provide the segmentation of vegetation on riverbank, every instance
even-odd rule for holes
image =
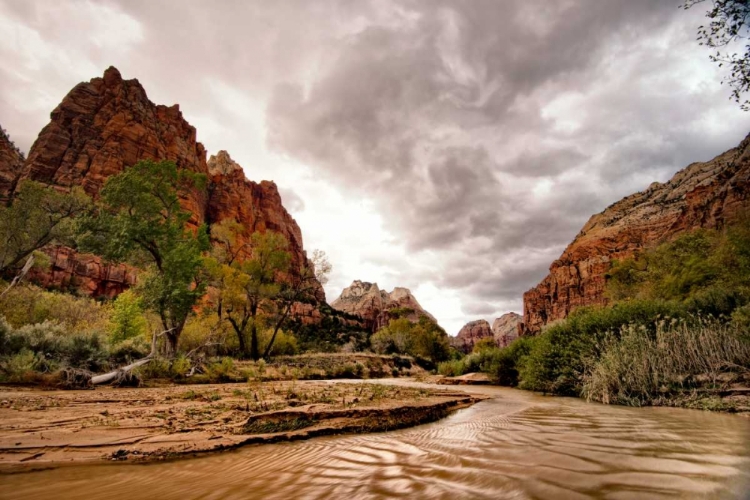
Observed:
[[[23,182],[17,196],[0,209],[3,215],[0,274],[10,281],[0,288],[0,382],[80,387],[94,373],[115,369],[137,359],[149,358],[149,362],[126,377],[117,377],[119,383],[136,384],[145,379],[165,379],[181,382],[222,382],[252,379],[360,378],[411,375],[449,357],[447,334],[432,320],[425,317],[413,324],[393,310],[393,321],[375,335],[363,330],[357,319],[332,309],[317,297],[331,267],[323,253],[315,250],[306,262],[294,264],[285,236],[269,230],[253,233],[229,219],[210,226],[199,225],[179,201],[206,189],[204,177],[178,169],[173,162],[142,161],[106,181],[95,203],[79,190],[66,195],[35,182]],[[75,296],[70,290],[48,291],[17,280],[29,272],[25,264],[33,254],[37,265],[46,270],[43,246],[55,243],[77,245],[77,250],[93,252],[109,262],[125,263],[138,269],[138,284],[113,299]],[[350,354],[295,358],[291,355],[320,352]],[[369,350],[383,356],[354,355]]]
[[[550,325],[537,337],[521,337],[505,349],[481,347],[461,360],[443,363],[438,367],[441,374],[453,376],[477,370],[488,373],[496,383],[553,394],[579,396],[598,402],[634,405],[659,405],[672,404],[719,409],[740,409],[746,402],[728,403],[725,397],[734,398],[750,381],[750,222],[745,218],[721,231],[696,230],[630,259],[615,263],[608,280],[609,307],[581,307],[563,321]],[[720,405],[715,401],[722,396],[725,400]]]

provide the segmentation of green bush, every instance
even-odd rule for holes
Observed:
[[[44,357],[27,349],[23,349],[18,352],[6,358],[0,364],[0,380],[9,383],[26,383],[34,380],[36,373],[47,368]]]
[[[601,353],[602,342],[605,338],[613,335],[617,336],[620,329],[627,324],[643,326],[651,331],[655,330],[657,321],[666,318],[683,318],[689,316],[686,308],[681,303],[655,300],[629,300],[614,304],[610,307],[587,307],[576,310],[565,320],[547,327],[531,344],[530,350],[518,367],[521,388],[555,394],[576,396],[580,394],[585,359],[596,357]]]
[[[144,316],[140,298],[131,290],[127,290],[119,295],[113,303],[112,308],[110,334],[110,341],[114,344],[136,337],[145,335],[148,326],[146,318]]]
[[[441,375],[450,377],[459,376],[464,374],[464,364],[462,359],[455,360],[445,361],[438,364],[437,372]]]
[[[434,368],[434,364],[449,358],[450,350],[447,335],[439,325],[425,316],[421,316],[417,323],[413,323],[406,318],[400,318],[391,320],[386,328],[382,329],[370,337],[370,345],[373,351],[380,354],[404,354],[412,356],[417,360],[422,360],[424,365]]]
[[[496,349],[491,357],[483,368],[493,382],[499,385],[515,387],[519,382],[519,368],[532,349],[532,345],[537,339],[533,337],[519,337],[506,347],[501,349]]]
[[[234,363],[232,358],[228,357],[224,357],[220,360],[206,364],[206,374],[211,382],[226,382],[235,381],[238,377],[234,372]]]
[[[150,353],[151,347],[143,336],[131,338],[118,343],[111,347],[110,354],[111,361],[117,365],[125,364],[138,359],[143,358]]]
[[[109,308],[88,297],[80,297],[66,293],[47,291],[35,286],[19,286],[11,290],[0,302],[0,316],[4,316],[10,325],[17,328],[30,324],[36,324],[48,321],[63,325],[71,331],[96,330],[103,330],[107,327]]]
[[[65,326],[49,321],[37,324],[27,325],[12,331],[5,321],[0,326],[4,340],[0,346],[0,355],[7,357],[13,356],[25,350],[57,364],[93,371],[97,371],[108,367],[109,351],[102,335],[95,332],[69,333]]]

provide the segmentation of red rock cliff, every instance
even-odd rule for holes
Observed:
[[[524,316],[520,331],[525,334],[537,333],[546,323],[564,318],[574,309],[581,306],[605,304],[605,276],[610,269],[612,260],[627,258],[640,250],[671,238],[685,231],[700,227],[709,228],[720,227],[744,208],[750,206],[750,135],[738,147],[730,150],[705,163],[695,163],[680,171],[664,184],[654,183],[646,190],[627,197],[596,215],[592,216],[574,240],[551,266],[549,275],[538,285],[524,294]]]
[[[458,350],[467,354],[471,353],[476,343],[485,338],[493,338],[493,332],[489,323],[485,320],[477,320],[468,323],[461,328],[456,337],[450,339],[451,345]]]
[[[264,232],[268,230],[282,234],[287,239],[292,259],[291,267],[298,270],[304,265],[308,264],[306,253],[304,250],[301,231],[298,225],[284,207],[276,185],[273,181],[254,182],[247,179],[241,166],[232,160],[227,151],[219,151],[216,156],[211,156],[208,162],[209,178],[209,196],[206,217],[208,221],[212,223],[231,218],[242,224],[245,229],[245,242],[249,241],[251,234],[256,231]],[[325,301],[325,294],[322,287],[318,285],[316,295],[319,301]]]
[[[191,224],[215,223],[230,217],[242,224],[249,232],[271,230],[281,232],[289,241],[293,264],[297,271],[306,260],[300,228],[283,206],[275,183],[264,181],[259,184],[247,180],[241,168],[223,152],[212,158],[212,168],[208,164],[204,147],[197,140],[196,129],[184,119],[178,105],[169,107],[152,103],[138,80],[124,80],[117,69],[110,67],[103,76],[75,86],[51,114],[51,122],[41,131],[18,175],[12,162],[5,161],[4,148],[0,140],[0,197],[9,195],[15,188],[15,183],[6,179],[30,179],[65,189],[80,185],[95,198],[107,178],[144,159],[174,161],[178,167],[206,175],[210,180],[208,191],[191,192],[181,200],[182,207],[193,214]],[[136,275],[123,267],[108,266],[95,257],[79,255],[69,249],[48,249],[54,263],[51,272],[38,278],[48,286],[75,287],[94,295],[115,295],[133,283]],[[325,299],[321,286],[318,295],[321,300]]]
[[[0,203],[6,203],[8,200],[8,194],[14,190],[17,182],[23,170],[24,158],[21,152],[10,139],[4,129],[0,128]]]
[[[374,332],[386,326],[395,316],[390,310],[399,310],[399,316],[405,318],[414,323],[418,322],[422,315],[437,323],[436,319],[420,305],[408,288],[396,287],[390,294],[384,290],[380,290],[377,284],[355,280],[350,286],[344,289],[339,297],[331,303],[331,308],[357,316],[362,319],[364,327]]]

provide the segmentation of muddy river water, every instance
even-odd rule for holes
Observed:
[[[469,386],[468,391],[484,393],[493,397],[435,423],[394,432],[321,438],[300,442],[247,447],[239,450],[178,461],[141,465],[122,464],[77,466],[0,476],[0,498],[15,499],[190,499],[305,498],[313,499],[406,498],[571,499],[584,498],[641,499],[652,498],[750,498],[750,417],[687,410],[658,408],[629,408],[588,404],[577,399],[545,397],[511,389]]]

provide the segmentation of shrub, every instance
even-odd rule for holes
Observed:
[[[448,359],[450,351],[447,335],[439,325],[425,316],[421,316],[417,323],[413,323],[405,318],[399,318],[390,321],[388,327],[382,329],[370,337],[370,344],[373,351],[380,354],[405,354],[410,355],[419,360],[427,361],[424,365],[434,368],[434,363]]]
[[[24,383],[32,380],[37,369],[44,365],[44,357],[27,349],[23,349],[8,358],[0,364],[0,372],[2,372],[2,377],[3,381],[11,383]]]
[[[499,385],[516,387],[519,382],[519,368],[530,352],[535,339],[534,337],[520,337],[504,348],[495,350],[487,363],[483,369],[489,376],[493,382]]]
[[[21,286],[13,289],[6,295],[0,303],[0,315],[5,316],[8,323],[17,328],[30,324],[36,324],[48,321],[63,325],[71,331],[102,330],[106,328],[109,308],[88,297],[79,297],[65,293],[47,291],[35,286]]]
[[[450,377],[457,376],[464,374],[464,365],[462,360],[452,360],[439,363],[437,370],[439,374]]]
[[[736,325],[722,324],[714,319],[692,323],[680,322],[660,322],[654,333],[639,325],[632,325],[624,328],[621,335],[606,338],[602,355],[589,361],[583,378],[582,395],[588,399],[608,404],[612,403],[634,405],[652,404],[671,392],[696,385],[699,379],[705,379],[715,388],[720,373],[739,367],[747,369],[750,365],[750,343]]]
[[[278,330],[270,355],[272,356],[293,355],[298,353],[298,346],[296,337],[292,333],[288,333],[282,330]],[[260,340],[261,352],[264,351],[272,336],[273,330],[270,329],[262,332]]]
[[[237,378],[234,373],[234,363],[232,358],[228,357],[224,357],[219,361],[213,362],[206,364],[206,374],[211,382],[228,382],[233,381]]]
[[[118,343],[111,347],[110,355],[112,362],[118,365],[124,364],[147,356],[150,352],[151,347],[143,336],[139,336],[128,339]]]
[[[493,337],[487,337],[481,339],[474,344],[472,351],[474,353],[480,352],[486,350],[492,350],[497,349],[497,345]]]
[[[627,300],[608,307],[587,307],[576,310],[565,320],[549,326],[532,342],[530,350],[518,367],[521,388],[564,395],[579,395],[584,368],[584,359],[597,357],[601,352],[601,343],[605,337],[618,335],[619,329],[628,324],[641,325],[653,332],[659,319],[688,317],[684,306],[676,302],[652,300]]]
[[[112,306],[110,333],[110,341],[114,344],[136,337],[145,335],[147,331],[147,321],[144,317],[140,298],[131,290],[127,290],[119,295],[114,302]]]

